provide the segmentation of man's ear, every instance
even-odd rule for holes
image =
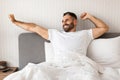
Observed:
[[[74,25],[77,25],[77,21],[78,20],[74,19]]]

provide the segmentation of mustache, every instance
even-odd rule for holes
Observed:
[[[63,24],[63,28],[65,26],[69,26],[69,24],[65,24],[64,26]]]

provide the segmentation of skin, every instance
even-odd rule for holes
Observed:
[[[62,23],[64,31],[69,32],[75,32],[76,30],[77,20],[72,17],[69,15],[65,15],[62,20]]]
[[[91,21],[95,26],[96,27],[92,29],[93,35],[94,38],[98,38],[99,37],[105,33],[109,30],[109,26],[106,24],[101,20],[95,17],[88,13],[84,12],[85,13],[82,13],[80,17],[82,20],[86,20],[87,19]]]
[[[28,31],[35,32],[36,33],[45,39],[48,39],[48,29],[45,28],[41,26],[34,23],[28,23],[16,20],[13,14],[11,14],[10,13],[9,18],[13,24],[14,24]],[[101,20],[97,18],[86,12],[85,12],[81,14],[80,17],[82,20],[87,20],[87,19],[91,21],[95,26],[96,27],[92,29],[93,33],[93,37],[96,38],[100,37],[102,35],[109,30],[109,27]],[[63,16],[62,22],[63,28],[66,32],[75,32],[76,30],[77,20],[70,16],[70,15],[67,15]]]
[[[13,24],[17,25],[15,26],[19,26],[19,27],[24,29],[25,30],[37,33],[39,35],[45,39],[48,39],[48,29],[45,28],[41,26],[34,23],[28,23],[16,20],[13,14],[11,14],[10,13],[9,18]]]

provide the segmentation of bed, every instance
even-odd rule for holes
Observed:
[[[120,48],[119,50],[120,44],[120,33],[107,33],[102,36],[99,38],[92,41],[89,46],[87,52],[87,58],[86,56],[74,53],[70,54],[72,53],[67,54],[67,58],[69,55],[69,60],[68,58],[66,63],[66,59],[63,59],[63,62],[65,62],[65,64],[63,63],[54,63],[53,58],[54,60],[54,52],[52,51],[52,47],[50,42],[42,38],[36,34],[34,33],[21,33],[19,37],[19,70],[21,70],[17,72],[12,74],[6,78],[4,79],[7,80],[13,80],[11,79],[18,80],[60,80],[120,80]],[[65,55],[63,51],[62,55],[63,55],[61,59],[57,59],[61,61],[61,60],[66,54]],[[102,57],[101,55],[102,53]],[[70,61],[70,65],[69,63]]]
[[[19,69],[21,69],[30,62],[37,63],[39,63],[45,61],[45,50],[44,47],[45,49],[44,42],[47,41],[48,43],[50,42],[44,39],[35,33],[23,33],[19,35]],[[99,38],[113,38],[119,36],[120,36],[120,33],[107,33],[102,36]]]

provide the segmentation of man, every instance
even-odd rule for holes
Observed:
[[[18,26],[19,26],[24,29],[28,31],[31,31],[36,33],[43,37],[43,38],[48,39],[48,29],[45,28],[36,24],[32,23],[27,23],[19,21],[15,19],[13,14],[10,14],[9,17],[12,22]],[[104,22],[88,13],[85,12],[81,14],[80,18],[83,20],[84,20],[88,19],[94,23],[96,27],[92,29],[94,39],[95,38],[97,38],[103,34],[108,31],[109,28]],[[67,32],[75,32],[76,31],[77,19],[76,15],[73,14],[69,12],[68,12],[64,14],[62,22],[63,26],[63,29]]]
[[[102,73],[103,68],[98,64],[93,61],[87,57],[86,56],[87,48],[89,44],[93,39],[97,38],[103,34],[108,31],[109,28],[104,22],[88,13],[85,12],[81,14],[80,18],[83,20],[84,20],[88,19],[94,23],[96,27],[91,29],[87,30],[76,31],[77,20],[77,16],[73,13],[71,12],[67,12],[63,14],[63,17],[62,22],[64,31],[59,31],[55,29],[47,29],[43,27],[33,23],[27,23],[19,21],[15,19],[13,14],[12,14],[9,16],[11,21],[18,26],[26,30],[34,32],[38,34],[44,38],[51,41],[52,47],[53,45],[54,55],[55,53],[54,58],[52,63],[49,63],[53,65],[52,66],[45,62],[46,63],[39,64],[39,66],[40,67],[33,68],[35,67],[30,67],[31,74],[30,72],[29,74],[26,71],[27,68],[23,69],[22,71],[15,74],[9,78],[9,77],[4,80],[8,80],[13,79],[19,80],[21,80],[24,78],[24,80],[29,80],[30,78],[33,80],[39,80],[39,78],[42,80],[100,80],[99,72],[100,73]],[[25,74],[24,77],[22,74],[26,72],[27,74]],[[35,75],[40,75],[35,77],[37,77],[38,78],[34,78]],[[18,74],[22,76],[20,77],[15,77],[19,75]],[[30,65],[26,66],[29,67],[29,66]],[[40,74],[39,72],[40,70]],[[27,78],[25,78],[26,76]],[[33,73],[34,72],[36,73]],[[34,75],[31,75],[32,74]]]

